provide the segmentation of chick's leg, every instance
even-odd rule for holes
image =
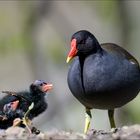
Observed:
[[[13,122],[13,126],[18,126],[22,124],[25,125],[29,132],[32,133],[31,129],[30,128],[32,122],[31,121],[28,117],[28,116],[30,112],[33,108],[34,107],[34,103],[32,103],[29,107],[27,111],[27,113],[26,111],[22,119],[18,118],[16,118]]]
[[[34,105],[34,103],[32,102],[27,111],[24,115],[23,120],[22,118],[22,122],[26,127],[31,134],[32,132],[29,126],[31,125],[31,120],[27,117],[32,109],[33,109]]]

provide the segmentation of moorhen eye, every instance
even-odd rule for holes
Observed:
[[[110,43],[99,44],[99,43],[93,34],[85,30],[82,30],[75,33],[72,37],[74,39],[78,42],[78,38],[81,38],[85,44],[83,45],[78,45],[78,50],[74,50],[75,52],[78,51],[76,55],[74,54],[72,46],[67,58],[68,63],[73,57],[77,56],[73,61],[69,69],[68,75],[67,79],[69,88],[72,93],[85,107],[86,114],[85,127],[84,132],[87,133],[90,124],[91,114],[90,109],[94,108],[99,109],[107,109],[111,127],[115,127],[114,114],[114,109],[122,106],[129,102],[136,97],[140,89],[140,68],[138,63],[136,59],[129,53],[124,49],[116,44]],[[131,60],[133,60],[133,65]]]

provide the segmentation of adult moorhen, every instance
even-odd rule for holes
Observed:
[[[136,59],[124,49],[117,45],[112,43],[99,44],[99,43],[93,34],[85,30],[77,31],[72,37],[71,42],[71,49],[68,55],[67,60],[67,64],[73,57],[78,56],[74,60],[69,69],[67,81],[68,81],[68,85],[73,95],[85,106],[86,110],[86,114],[85,127],[84,132],[87,133],[90,124],[91,114],[90,109],[94,108],[99,109],[107,109],[109,117],[111,128],[115,127],[114,114],[114,109],[120,107],[124,105],[130,101],[135,98],[140,90],[140,68],[138,63]]]
[[[29,88],[29,91],[13,92],[4,91],[4,93],[5,93],[9,94],[5,96],[0,100],[0,127],[1,129],[5,129],[13,125],[13,121],[17,118],[23,119],[23,118],[27,113],[28,112],[28,116],[29,120],[31,120],[35,117],[42,113],[43,112],[47,109],[47,104],[45,100],[45,93],[50,90],[52,89],[52,84],[46,83],[45,81],[41,80],[37,80],[31,84]],[[32,103],[34,103],[33,109],[29,112],[28,111],[29,108]]]

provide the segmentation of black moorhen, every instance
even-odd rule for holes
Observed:
[[[52,84],[49,84],[42,80],[36,80],[35,82],[30,85],[29,91],[15,92],[11,92],[5,91],[3,92],[9,94],[5,96],[0,100],[0,127],[1,129],[5,129],[13,125],[13,121],[17,118],[18,118],[22,119],[28,110],[32,102],[33,103],[34,103],[33,109],[28,113],[28,117],[30,121],[31,120],[35,117],[42,113],[43,112],[47,109],[47,104],[45,100],[45,93],[50,90],[52,89]],[[3,118],[1,117],[4,116]]]
[[[91,114],[90,109],[94,108],[99,109],[107,109],[109,117],[111,128],[115,127],[114,114],[114,109],[120,107],[124,105],[130,101],[135,98],[140,90],[140,68],[138,63],[136,59],[124,49],[117,45],[112,43],[108,43],[100,44],[99,43],[93,34],[85,30],[77,31],[72,37],[71,42],[71,49],[68,55],[67,60],[67,64],[73,57],[77,56],[72,63],[68,73],[68,85],[73,95],[85,106],[86,110],[86,114],[85,127],[84,132],[87,133],[90,124]]]

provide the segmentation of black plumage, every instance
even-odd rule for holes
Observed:
[[[23,113],[22,115],[19,111],[21,110],[17,110],[17,105],[18,107],[19,102],[17,99],[16,101],[10,102],[4,105],[2,110],[0,112],[0,128],[2,129],[6,129],[8,127],[13,125],[13,122],[14,118],[19,117],[18,113],[19,114],[20,113],[20,115],[20,116],[23,115],[24,117],[24,115]]]
[[[97,40],[94,35],[87,31],[83,30],[76,33],[72,36],[71,43],[71,49],[68,55],[67,62],[74,57],[77,56],[72,63],[69,70],[68,75],[68,85],[73,95],[86,107],[86,111],[91,118],[90,109],[94,108],[101,109],[105,109],[109,110],[109,115],[113,115],[113,110],[118,107],[120,107],[124,105],[130,101],[135,98],[140,90],[140,68],[138,63],[136,59],[129,53],[118,45],[111,43],[99,44]],[[116,125],[111,123],[111,128]]]
[[[48,90],[52,89],[52,84],[49,84],[42,80],[37,80],[29,86],[29,91],[15,92],[8,92],[6,91],[5,93],[9,94],[5,96],[0,100],[0,115],[3,116],[3,115],[7,117],[7,119],[3,120],[2,118],[0,121],[0,127],[1,129],[5,129],[13,125],[13,122],[15,118],[19,118],[22,119],[27,111],[32,102],[34,105],[33,109],[29,112],[28,117],[31,120],[35,117],[42,113],[43,112],[47,109],[47,103],[45,100],[45,94]],[[12,104],[16,102],[18,102],[18,105],[14,106]]]

